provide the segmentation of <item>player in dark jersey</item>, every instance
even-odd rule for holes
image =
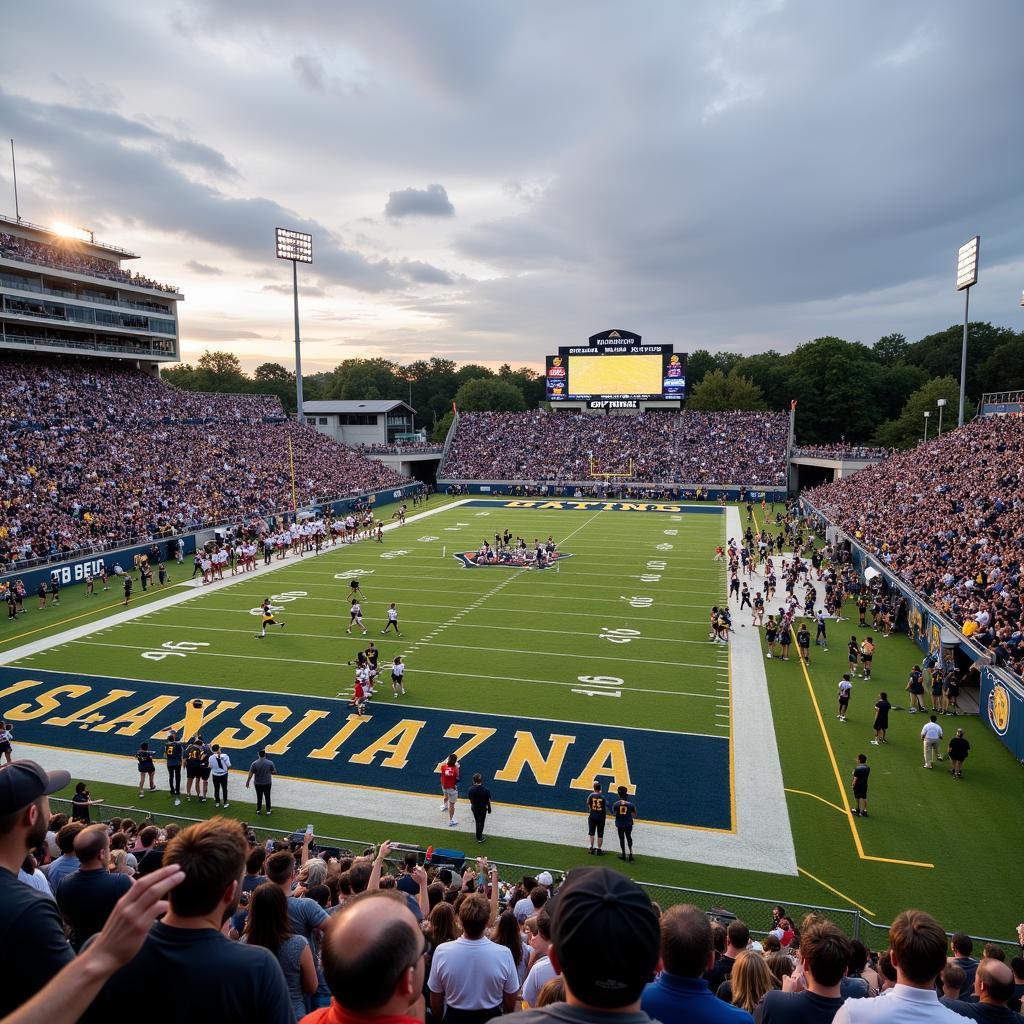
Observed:
[[[594,791],[587,797],[589,853],[595,855],[602,855],[603,838],[607,813],[607,802],[600,780],[595,780],[593,786]]]
[[[190,738],[186,747],[184,759],[186,774],[186,800],[191,802],[194,784],[197,799],[200,795],[200,784],[203,753],[203,743],[199,736]]]
[[[156,787],[155,780],[155,767],[153,759],[153,753],[149,748],[148,742],[142,742],[135,756],[137,760],[139,773],[139,798],[145,797],[145,780],[148,775],[149,787],[150,791],[154,791]]]
[[[637,813],[635,805],[628,800],[628,792],[625,786],[619,786],[617,790],[618,798],[612,805],[611,812],[614,818],[621,850],[618,859],[634,861],[633,850],[632,829]],[[628,846],[628,858],[626,852]]]
[[[169,730],[165,742],[164,758],[167,768],[170,791],[174,799],[175,806],[180,805],[181,768],[184,750],[183,746],[174,730]]]
[[[852,774],[852,787],[856,805],[850,809],[855,816],[868,817],[867,804],[868,780],[870,773],[870,767],[866,764],[867,759],[865,754],[858,754],[857,763]]]

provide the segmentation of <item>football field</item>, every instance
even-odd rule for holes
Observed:
[[[882,923],[910,901],[976,933],[1013,934],[996,901],[979,900],[961,883],[958,862],[942,853],[952,820],[994,820],[1006,810],[1005,772],[1015,769],[1004,748],[974,719],[966,723],[973,750],[966,784],[923,772],[913,719],[898,715],[886,749],[867,747],[874,686],[898,692],[919,651],[904,636],[881,640],[876,683],[856,683],[849,724],[834,722],[834,684],[845,667],[844,625],[832,623],[832,652],[814,651],[810,669],[763,659],[762,638],[733,605],[737,627],[728,648],[708,642],[709,606],[725,600],[725,566],[712,558],[715,547],[743,530],[736,506],[479,499],[432,505],[383,537],[283,561],[207,586],[187,578],[191,566],[171,567],[171,587],[114,607],[114,591],[89,600],[77,590],[62,594],[63,621],[8,636],[0,649],[0,714],[14,725],[16,754],[67,768],[110,802],[161,815],[204,816],[217,812],[212,803],[173,805],[157,760],[158,792],[137,800],[134,752],[144,739],[158,750],[168,727],[200,732],[233,758],[231,814],[253,821],[253,797],[243,789],[245,770],[261,746],[277,764],[274,824],[299,828],[312,817],[324,833],[475,849],[472,816],[462,800],[457,828],[445,828],[436,769],[451,751],[461,760],[463,794],[477,771],[493,793],[487,853],[504,860],[565,868],[587,860],[584,802],[596,778],[608,789],[625,784],[638,810],[632,875],[644,880],[712,891],[855,909]],[[507,531],[528,541],[554,537],[561,557],[547,569],[475,564],[481,543]],[[1006,831],[974,829],[957,839],[970,856],[989,858],[991,884],[1010,884],[1013,852]],[[846,812],[847,776],[859,749],[872,752],[872,818],[859,822]],[[372,641],[380,651],[378,689],[362,717],[350,708],[355,658]],[[358,581],[368,634],[346,633],[352,581]],[[283,625],[258,640],[260,603],[267,597]],[[406,662],[405,696],[392,697],[389,666],[396,654]],[[381,635],[390,602],[396,603],[402,636]],[[610,823],[605,846],[618,846]]]

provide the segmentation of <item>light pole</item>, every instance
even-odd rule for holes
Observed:
[[[930,415],[930,411],[925,410],[923,416],[924,414],[924,442],[927,442],[928,436],[928,426]]]
[[[958,426],[964,425],[968,332],[969,288],[978,282],[978,264],[980,245],[980,236],[976,235],[958,249],[957,260],[956,289],[965,291],[965,309],[962,342]]]
[[[312,235],[283,228],[276,228],[276,256],[280,259],[290,260],[293,265],[293,285],[294,331],[296,378],[297,420],[301,423],[305,423],[303,400],[299,315],[297,281],[297,263],[313,264],[312,247]]]
[[[938,428],[938,435],[941,436],[942,424],[943,410],[947,403],[946,398],[939,398],[937,401],[937,405],[939,409]]]

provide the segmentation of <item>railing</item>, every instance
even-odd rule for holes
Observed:
[[[840,445],[831,446],[823,445],[806,447],[794,446],[791,452],[791,458],[834,458],[858,460],[881,460],[889,457],[892,453],[891,449],[876,447]]]
[[[110,345],[99,342],[80,341],[68,339],[53,339],[13,334],[6,330],[6,326],[0,323],[0,340],[39,347],[62,348],[74,348],[91,352],[107,352],[120,355],[163,356],[173,359],[177,357],[176,351],[165,349],[155,346],[151,348],[125,345],[121,346]]]
[[[0,286],[14,290],[30,292],[34,294],[42,294],[65,300],[81,301],[132,309],[138,309],[162,314],[166,316],[173,316],[173,312],[165,306],[152,302],[136,302],[100,296],[84,295],[74,291],[37,286],[26,280],[13,280],[10,275],[6,276],[0,273]]]
[[[0,222],[5,222],[11,225],[26,228],[42,231],[52,235],[54,231],[51,227],[35,224],[19,217],[12,217],[6,214],[0,214]],[[90,243],[106,250],[120,254],[124,258],[138,258],[138,254],[122,248],[104,243],[98,243],[90,237]]]
[[[833,922],[852,938],[862,939],[869,948],[884,948],[889,926],[869,921],[858,910],[801,903],[764,897],[712,891],[636,880],[654,902],[663,910],[677,904],[693,904],[713,917],[718,916],[728,920],[727,915],[734,915],[748,924],[753,935],[763,937],[769,930],[773,907],[782,903],[790,916],[798,922],[805,914],[814,913]],[[188,825],[203,819],[104,803],[103,816],[129,817],[141,828],[143,823],[162,825],[172,822]],[[351,856],[372,855],[378,847],[372,840],[322,836],[314,831],[314,844],[323,852],[331,856]],[[492,860],[488,863],[498,868],[500,882],[509,886],[517,884],[526,876],[535,877],[542,871],[549,871],[557,881],[566,872],[558,867],[521,864]],[[274,840],[287,842],[292,834],[246,822],[247,827],[261,843]],[[976,943],[994,942],[1006,948],[1008,959],[1019,950],[1019,943],[1013,940],[971,936]],[[70,813],[72,802],[64,798],[50,797],[51,810],[65,810]],[[400,865],[404,851],[398,849],[388,862],[394,866]],[[475,864],[475,856],[466,853],[466,864]]]

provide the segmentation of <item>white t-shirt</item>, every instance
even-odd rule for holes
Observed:
[[[230,757],[222,751],[210,755],[209,763],[212,776],[222,776],[227,775],[231,765]]]
[[[931,742],[937,742],[943,738],[943,730],[937,723],[927,722],[921,731],[921,735],[922,739]]]
[[[524,1002],[530,1007],[534,1007],[540,991],[544,984],[557,976],[548,956],[546,955],[539,958],[530,970],[523,987],[522,996]]]
[[[454,941],[442,943],[434,952],[428,983],[431,992],[443,994],[447,1006],[460,1010],[474,1010],[493,1009],[501,1006],[504,994],[513,994],[519,991],[519,980],[511,950],[484,937],[473,940],[462,937]]]

